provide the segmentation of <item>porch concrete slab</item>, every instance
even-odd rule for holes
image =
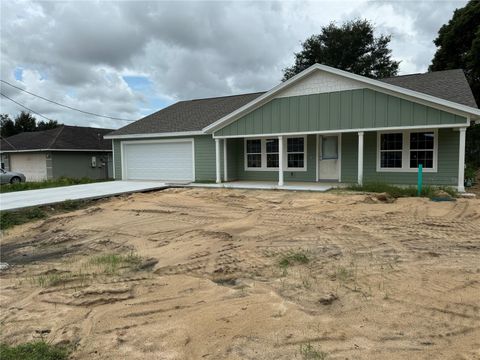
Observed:
[[[183,186],[190,187],[222,188],[237,189],[246,189],[269,190],[279,190],[302,191],[311,191],[324,192],[333,188],[335,185],[316,183],[294,182],[285,183],[284,186],[278,186],[277,182],[247,181],[232,181],[234,182],[219,183],[221,184],[212,183],[208,183],[204,184],[200,183],[193,183]]]
[[[170,185],[164,182],[148,181],[109,181],[104,182],[43,189],[20,191],[0,194],[0,210],[13,210],[35,206],[49,205],[69,200],[95,199],[113,196],[122,194],[147,191],[168,188]]]

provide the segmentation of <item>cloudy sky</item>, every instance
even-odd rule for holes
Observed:
[[[293,64],[293,52],[300,51],[300,42],[319,31],[320,27],[334,21],[338,23],[357,18],[364,18],[374,22],[378,34],[392,34],[393,58],[401,60],[400,74],[426,71],[435,50],[432,42],[441,26],[450,19],[455,8],[463,7],[467,1],[343,1],[233,2],[95,1],[53,1],[10,0],[1,2],[1,79],[31,92],[70,106],[123,119],[137,119],[180,100],[267,90],[280,82],[283,68]],[[2,83],[1,92],[16,101],[47,117],[66,124],[118,128],[129,122],[98,118],[70,111],[24,93]],[[22,108],[1,96],[1,112],[15,116]]]

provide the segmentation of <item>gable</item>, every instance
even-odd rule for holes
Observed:
[[[369,89],[355,89],[342,91],[287,97],[279,97],[244,115],[228,125],[214,132],[214,136],[234,136],[307,132],[338,131],[380,129],[401,127],[444,126],[450,125],[455,126],[467,124],[467,118],[391,95]]]
[[[323,71],[317,71],[309,76],[301,79],[293,84],[289,87],[279,92],[275,98],[306,95],[350,90],[365,88],[365,84],[334,74]]]

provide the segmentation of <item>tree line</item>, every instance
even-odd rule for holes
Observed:
[[[31,114],[23,111],[19,114],[12,120],[8,114],[0,114],[0,135],[3,137],[7,137],[15,135],[24,132],[29,132],[46,130],[53,129],[61,125],[57,121],[53,120],[45,121],[41,121],[37,122],[37,119]]]

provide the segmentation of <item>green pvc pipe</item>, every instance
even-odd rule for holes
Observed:
[[[423,166],[424,165],[420,164],[418,166],[417,186],[417,196],[420,197],[422,192],[423,178]]]

